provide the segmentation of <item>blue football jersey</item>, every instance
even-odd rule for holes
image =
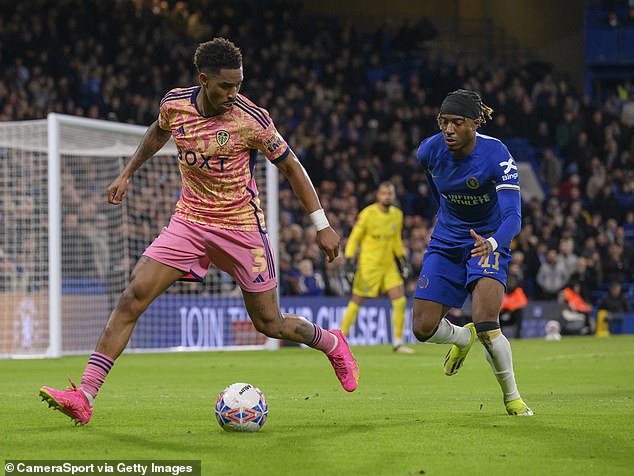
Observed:
[[[498,139],[477,133],[475,147],[468,157],[457,158],[449,151],[442,134],[439,133],[424,140],[420,145],[418,151],[418,163],[425,171],[433,193],[439,203],[436,223],[432,236],[443,241],[459,244],[473,241],[468,230],[473,229],[479,234],[487,235],[496,231],[501,223],[502,217],[497,195],[497,191],[506,189],[519,191],[519,175],[516,163],[505,145]]]

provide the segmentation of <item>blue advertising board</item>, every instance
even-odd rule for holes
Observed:
[[[254,331],[241,298],[223,298],[171,295],[167,294],[159,297],[140,318],[131,340],[130,347],[138,349],[149,348],[215,349],[229,346],[249,344],[262,344],[265,338]],[[388,299],[373,299],[367,301],[359,312],[357,320],[350,332],[349,340],[352,345],[374,345],[392,343],[391,304]],[[339,329],[348,300],[343,298],[311,298],[291,297],[281,299],[282,312],[300,315],[326,329]],[[404,342],[414,342],[415,339],[411,333],[411,306],[406,309],[406,320]]]
[[[267,338],[255,330],[240,297],[224,298],[165,294],[159,297],[148,309],[140,319],[130,342],[130,349],[159,349],[164,348],[193,349],[222,349],[230,346],[263,345]],[[392,340],[392,312],[390,299],[380,298],[365,301],[349,334],[349,342],[353,345],[373,345],[390,344]],[[300,315],[326,329],[340,328],[348,299],[329,297],[282,297],[281,302],[282,312]],[[554,301],[531,301],[524,310],[521,326],[521,338],[543,337],[546,322],[552,319],[557,320],[561,313],[560,306]],[[404,332],[404,342],[409,343],[417,342],[411,331],[411,299],[406,309],[406,320]],[[622,332],[628,332],[634,319],[625,320]],[[470,316],[470,304],[468,301],[463,310],[466,317]],[[511,337],[516,334],[504,332]]]

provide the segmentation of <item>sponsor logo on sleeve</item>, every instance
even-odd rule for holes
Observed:
[[[282,139],[278,132],[273,135],[273,136],[264,142],[264,146],[270,153],[274,153],[280,147],[282,143]]]
[[[517,173],[518,168],[512,156],[509,156],[508,161],[503,161],[498,164],[504,168],[502,180],[509,180],[518,178],[518,171]],[[513,170],[517,171],[513,173],[510,172]]]

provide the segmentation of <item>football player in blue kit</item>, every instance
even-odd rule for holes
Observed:
[[[462,365],[476,337],[483,343],[486,358],[490,364],[502,390],[507,414],[530,417],[533,413],[521,397],[516,386],[510,343],[500,331],[499,317],[510,259],[510,242],[521,228],[521,204],[518,168],[507,148],[500,140],[478,133],[477,128],[491,117],[493,110],[483,103],[478,93],[461,89],[449,93],[442,102],[437,119],[441,132],[424,140],[418,148],[418,163],[425,171],[433,194],[439,204],[436,222],[428,249],[424,256],[413,307],[413,332],[420,341],[452,345],[445,359],[444,370],[446,375],[454,375]],[[461,308],[469,292],[472,297],[472,322],[461,328],[452,324],[444,317],[451,308]]]

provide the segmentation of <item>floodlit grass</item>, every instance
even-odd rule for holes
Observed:
[[[388,347],[353,347],[361,368],[360,387],[350,395],[341,389],[324,355],[310,349],[290,348],[274,352],[191,353],[124,356],[117,362],[99,396],[92,421],[85,427],[74,427],[66,416],[48,409],[36,395],[41,384],[64,388],[67,373],[79,382],[87,357],[74,357],[52,360],[0,361],[2,408],[0,423],[0,455],[5,459],[201,459],[204,475],[284,475],[288,474],[337,475],[484,475],[631,474],[634,463],[634,439],[631,432],[634,421],[634,336],[616,336],[608,338],[568,338],[556,343],[539,340],[512,341],[517,379],[523,396],[536,413],[531,419],[506,416],[497,384],[483,356],[481,344],[476,344],[460,372],[451,378],[443,375],[441,365],[447,346],[416,345],[416,355],[394,355]],[[241,380],[259,386],[270,403],[269,419],[261,431],[254,434],[226,433],[218,426],[212,412],[217,394],[227,385]]]

